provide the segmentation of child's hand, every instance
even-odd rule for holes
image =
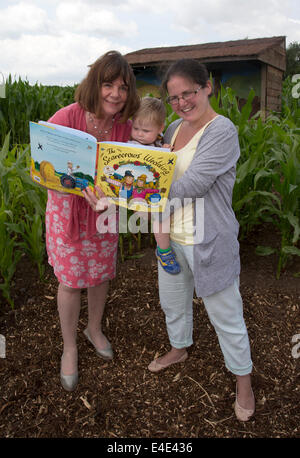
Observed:
[[[162,144],[164,145],[161,147],[166,148],[170,149],[171,147],[171,145],[169,144]]]

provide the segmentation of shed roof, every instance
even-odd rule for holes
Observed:
[[[134,67],[154,65],[171,62],[183,58],[193,58],[198,59],[204,63],[226,61],[249,60],[257,60],[271,65],[284,71],[286,64],[286,55],[285,36],[280,36],[276,37],[238,40],[233,41],[210,43],[190,45],[152,48],[147,48],[126,54],[127,61]]]

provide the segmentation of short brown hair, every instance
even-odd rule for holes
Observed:
[[[157,98],[148,96],[141,99],[140,106],[139,108],[132,117],[133,121],[137,118],[141,118],[143,120],[147,122],[154,123],[159,127],[165,122],[166,114],[166,109],[163,101]]]
[[[127,100],[121,114],[122,115],[120,120],[126,122],[133,114],[137,109],[139,105],[139,98],[136,89],[136,80],[132,69],[125,58],[117,51],[109,51],[95,61],[90,67],[90,69],[87,75],[79,85],[75,92],[75,101],[85,110],[96,114],[97,118],[103,116],[100,94],[100,90],[104,82],[112,82],[121,76],[128,88],[128,95]]]

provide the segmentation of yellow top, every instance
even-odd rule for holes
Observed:
[[[171,215],[170,228],[170,237],[172,241],[185,245],[194,245],[194,204],[190,203],[174,211],[175,212]],[[197,148],[197,146],[205,129],[211,122],[211,120],[202,127],[183,148],[174,152],[177,156],[174,174],[173,178],[173,182],[178,180],[182,176],[189,166],[193,158]],[[171,142],[171,146],[173,145],[181,125],[180,122],[174,133]]]

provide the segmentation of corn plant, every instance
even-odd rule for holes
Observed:
[[[233,207],[240,225],[240,238],[245,238],[255,226],[264,222],[270,222],[278,229],[281,239],[280,247],[276,249],[272,247],[257,247],[257,253],[265,255],[277,252],[278,257],[277,272],[277,278],[291,256],[300,254],[297,244],[299,243],[299,204],[300,182],[299,176],[300,170],[300,131],[299,127],[300,107],[299,100],[292,98],[291,81],[285,81],[283,90],[282,111],[281,115],[272,113],[264,122],[259,114],[249,119],[254,92],[250,91],[246,104],[240,110],[233,92],[230,88],[222,88],[217,97],[212,96],[211,103],[215,111],[231,119],[238,129],[241,155],[237,165],[236,180],[233,192]]]
[[[300,232],[300,145],[300,139],[291,135],[290,144],[282,143],[281,146],[277,145],[272,148],[272,156],[267,162],[265,168],[260,171],[255,178],[255,190],[258,186],[259,180],[263,179],[267,181],[270,192],[264,194],[264,202],[261,209],[263,221],[265,213],[272,216],[272,222],[279,230],[281,237],[281,244],[278,250],[268,247],[258,247],[256,252],[263,255],[277,252],[279,258],[277,268],[277,279],[281,271],[285,266],[291,254],[300,256],[300,249],[296,246],[299,240]]]
[[[29,259],[31,259],[38,269],[40,279],[42,279],[44,275],[45,269],[44,261],[45,255],[45,247],[43,233],[44,235],[43,221],[42,223],[41,215],[37,214],[32,215],[25,215],[25,219],[21,220],[17,223],[8,223],[7,227],[13,232],[20,235],[20,241],[16,242],[17,247],[21,248],[23,252],[27,254]]]
[[[13,309],[14,305],[14,302],[11,295],[11,283],[19,261],[23,253],[18,249],[16,249],[16,236],[12,237],[8,229],[7,225],[9,221],[13,218],[11,211],[4,209],[3,204],[0,210],[0,289],[3,296]]]
[[[299,118],[300,120],[300,97],[295,97],[293,89],[295,84],[290,76],[283,81],[282,103],[282,107],[281,118],[283,123],[290,129],[297,129],[298,133],[300,133]]]
[[[10,141],[10,145],[29,143],[28,121],[46,120],[60,108],[74,101],[74,93],[75,87],[44,86],[38,84],[30,85],[28,81],[19,79],[14,81],[10,74],[6,81],[6,97],[0,99],[0,144],[3,144],[7,132],[11,132]]]
[[[44,247],[44,242],[42,238],[43,229],[42,216],[45,212],[46,196],[46,191],[34,185],[29,175],[29,170],[28,166],[30,162],[29,147],[16,146],[10,150],[9,145],[9,135],[7,135],[0,153],[0,287],[3,296],[13,307],[13,302],[10,294],[11,282],[21,256],[23,253],[27,253],[32,260],[37,264],[40,276],[42,276],[44,269],[43,265]]]
[[[246,237],[256,224],[260,224],[260,217],[261,211],[257,201],[254,197],[255,181],[257,175],[264,169],[266,160],[270,156],[272,146],[274,143],[274,119],[268,119],[265,123],[260,117],[256,120],[249,120],[249,129],[244,129],[239,138],[241,149],[241,156],[237,164],[236,179],[235,185],[233,191],[233,207],[240,224],[240,238],[242,239]],[[268,184],[267,186],[264,180],[261,179],[259,191],[264,192],[269,190]]]

